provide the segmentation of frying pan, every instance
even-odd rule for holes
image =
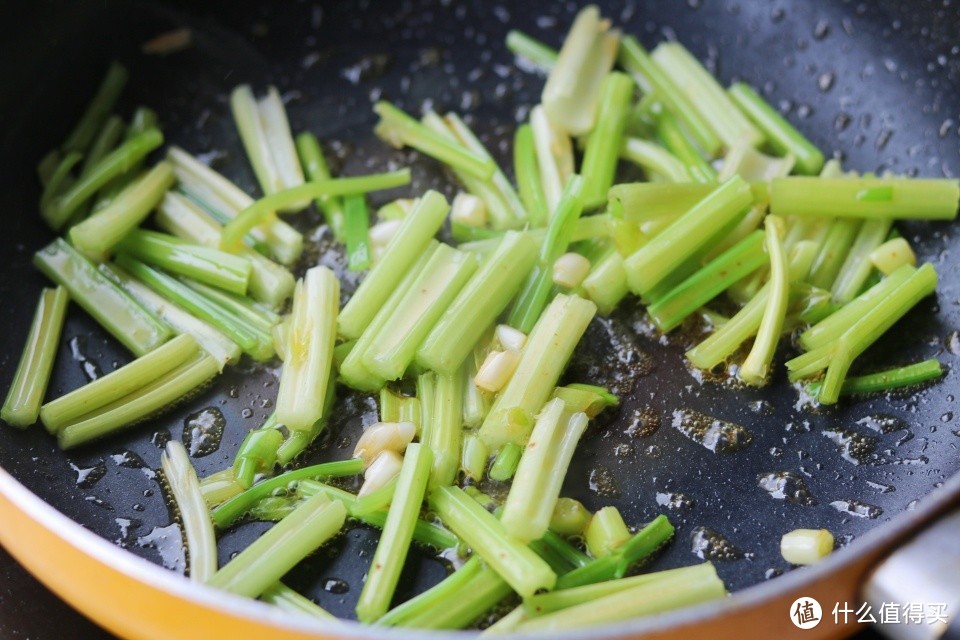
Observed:
[[[921,258],[934,262],[942,279],[935,299],[925,300],[864,358],[867,366],[938,357],[948,368],[942,382],[918,391],[844,402],[834,408],[810,410],[779,371],[768,389],[740,389],[691,373],[681,359],[690,335],[660,339],[631,302],[609,320],[594,322],[571,364],[568,378],[612,386],[623,403],[588,432],[562,492],[593,507],[612,503],[635,525],[665,512],[677,527],[676,539],[650,567],[661,570],[712,558],[734,597],[687,610],[584,632],[575,637],[792,637],[787,608],[799,595],[818,598],[828,619],[833,602],[862,602],[858,590],[866,574],[882,556],[957,503],[960,433],[956,408],[960,275],[955,224],[903,225]],[[435,162],[391,149],[373,137],[371,101],[383,97],[414,113],[424,107],[465,113],[505,168],[514,126],[538,100],[543,78],[516,70],[502,43],[507,29],[516,27],[557,46],[578,7],[571,3],[396,2],[320,3],[219,2],[154,4],[105,0],[93,3],[20,3],[17,19],[0,23],[2,206],[5,227],[0,242],[7,264],[1,273],[0,387],[9,384],[43,278],[30,266],[30,255],[52,237],[35,216],[39,192],[33,169],[40,156],[62,140],[111,58],[126,62],[133,73],[121,107],[147,104],[159,112],[167,140],[199,153],[253,194],[256,186],[233,129],[225,96],[236,83],[276,84],[285,95],[294,131],[310,129],[324,140],[339,173],[356,175],[403,163],[414,168],[413,192],[435,187],[452,196],[454,188]],[[278,618],[267,607],[197,587],[151,564],[182,567],[176,528],[155,474],[163,441],[185,436],[198,419],[225,426],[218,448],[192,460],[202,476],[227,466],[244,434],[269,414],[276,391],[276,369],[242,362],[207,389],[158,419],[65,455],[41,429],[0,429],[0,542],[51,589],[115,634],[134,638],[251,636],[292,637],[388,637],[381,631]],[[953,38],[960,28],[960,11],[934,2],[673,2],[649,0],[608,5],[603,12],[650,47],[666,37],[680,39],[726,83],[741,78],[759,88],[823,150],[840,155],[848,168],[929,176],[960,175],[957,130],[960,69]],[[350,617],[378,533],[357,527],[292,571],[285,579],[337,615]],[[57,395],[130,358],[82,312],[70,310],[49,395]],[[0,634],[62,638],[70,617],[42,613],[37,589],[15,573],[1,595]],[[361,425],[376,420],[376,406],[362,397],[341,394],[331,426],[304,462],[348,457]],[[715,453],[673,428],[676,410],[695,410],[743,426],[751,440],[740,452]],[[816,567],[792,570],[778,554],[779,535],[798,527],[830,529],[841,548]],[[407,564],[396,598],[405,600],[444,576],[444,563],[416,551]],[[165,58],[143,57],[139,44],[161,32],[185,25],[193,30],[193,47]],[[230,530],[219,541],[222,563],[268,526],[250,522]],[[319,232],[319,247],[304,259],[343,268],[343,255]],[[807,638],[848,635],[863,627],[824,620]],[[786,500],[760,485],[769,473],[786,482]],[[70,637],[108,637],[97,629],[77,622]],[[306,212],[294,222],[312,233],[320,219]],[[404,190],[374,196],[375,206]],[[389,637],[420,637],[423,633],[398,631]]]

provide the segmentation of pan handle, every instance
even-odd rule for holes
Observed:
[[[892,640],[960,640],[960,507],[942,517],[899,548],[879,564],[868,577],[862,590],[863,599],[869,606],[877,622],[876,629]]]

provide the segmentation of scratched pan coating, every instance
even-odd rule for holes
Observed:
[[[371,196],[372,204],[433,187],[452,197],[456,187],[435,162],[414,153],[392,150],[373,136],[372,101],[383,98],[417,114],[423,107],[463,114],[504,167],[509,169],[512,133],[538,99],[544,78],[518,69],[502,44],[508,28],[519,28],[557,47],[577,8],[573,3],[385,2],[353,3],[229,3],[160,5],[114,2],[36,4],[16,26],[5,24],[0,146],[5,179],[0,199],[7,229],[0,239],[7,266],[0,272],[2,389],[9,384],[43,279],[30,264],[31,253],[53,238],[36,217],[39,190],[33,168],[42,154],[63,139],[110,59],[121,59],[132,70],[122,112],[144,103],[158,111],[167,140],[205,157],[252,194],[256,187],[230,119],[227,92],[239,82],[279,86],[295,132],[310,129],[325,143],[336,172],[352,175],[402,166],[413,167],[414,187]],[[780,534],[797,527],[828,528],[843,546],[904,511],[960,469],[956,365],[960,356],[960,260],[955,223],[901,225],[922,259],[934,262],[941,277],[936,297],[925,300],[865,357],[865,364],[899,364],[936,356],[948,369],[943,381],[916,392],[844,402],[835,408],[811,412],[783,374],[781,350],[772,387],[742,390],[690,371],[681,356],[691,337],[660,338],[630,300],[611,319],[594,321],[571,366],[568,379],[611,385],[623,401],[587,432],[563,491],[593,507],[615,504],[633,526],[665,513],[677,527],[677,538],[651,566],[660,570],[712,558],[729,588],[740,590],[790,570],[777,551]],[[825,152],[842,155],[847,168],[935,177],[960,174],[958,120],[960,60],[949,39],[960,24],[958,10],[935,3],[719,2],[632,2],[603,12],[649,47],[665,39],[679,39],[726,83],[741,78],[759,89]],[[182,568],[177,531],[155,475],[162,443],[199,429],[219,444],[195,444],[193,461],[202,476],[227,466],[244,434],[270,414],[276,394],[278,368],[243,362],[198,395],[155,420],[65,455],[41,429],[0,429],[0,464],[44,500],[93,531],[151,561]],[[293,571],[287,579],[337,615],[351,617],[378,533],[358,526]],[[130,359],[93,321],[71,308],[49,397],[82,385],[88,373],[107,372]],[[347,458],[362,425],[376,420],[376,405],[369,397],[340,394],[334,422],[303,462]],[[449,568],[428,554],[416,552],[403,573],[398,602],[438,581]],[[193,48],[162,59],[138,54],[141,41],[182,24],[194,30]],[[299,267],[318,262],[343,270],[343,254],[322,234],[313,233],[320,219],[311,211],[292,221],[318,240]],[[699,425],[732,433],[735,446],[707,447],[686,428],[695,411],[725,422]],[[267,525],[250,522],[221,536],[221,563],[253,540]],[[357,278],[347,275],[345,293],[355,288]]]

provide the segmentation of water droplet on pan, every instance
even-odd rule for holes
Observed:
[[[673,410],[672,426],[695,442],[716,453],[731,453],[741,450],[750,444],[753,438],[752,434],[741,425],[723,420],[690,409]]]
[[[192,414],[185,419],[182,437],[184,445],[192,457],[201,457],[211,454],[219,448],[226,421],[219,409],[212,407],[208,407],[196,413]]]

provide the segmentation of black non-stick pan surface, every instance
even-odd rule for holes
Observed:
[[[280,87],[295,132],[311,130],[322,139],[337,173],[352,175],[409,165],[414,171],[413,187],[370,197],[373,205],[430,187],[452,196],[457,189],[435,162],[414,153],[394,151],[373,136],[372,101],[385,98],[416,114],[425,108],[462,113],[509,171],[512,133],[539,98],[543,77],[517,69],[503,42],[508,28],[519,28],[557,47],[578,8],[576,3],[423,2],[306,3],[224,2],[157,6],[132,2],[21,3],[17,19],[0,23],[2,212],[0,353],[2,390],[10,383],[43,278],[30,264],[31,254],[54,237],[37,219],[36,160],[63,139],[113,57],[127,64],[132,76],[122,103],[125,114],[142,103],[158,111],[167,140],[200,155],[251,193],[257,190],[230,117],[226,94],[238,83]],[[924,301],[863,359],[865,368],[937,357],[948,369],[943,381],[918,391],[844,402],[832,409],[811,409],[779,368],[772,386],[747,390],[689,370],[681,355],[698,333],[662,338],[630,300],[612,318],[594,321],[569,370],[568,380],[610,385],[621,396],[621,407],[602,417],[585,437],[563,491],[594,508],[613,503],[636,526],[664,512],[677,527],[676,539],[651,567],[659,570],[711,559],[734,592],[792,570],[778,553],[779,535],[798,527],[830,529],[842,547],[908,509],[960,468],[960,411],[956,406],[960,316],[960,255],[955,223],[902,225],[922,259],[934,262],[941,279],[936,297]],[[649,46],[666,39],[680,39],[726,83],[741,78],[758,88],[822,149],[842,157],[847,168],[935,177],[960,175],[958,49],[952,41],[960,26],[958,9],[933,2],[649,1],[610,3],[603,13]],[[62,453],[42,429],[0,429],[0,463],[32,491],[91,530],[144,558],[182,571],[179,534],[155,473],[164,441],[206,434],[193,460],[200,476],[225,468],[246,432],[270,414],[277,389],[278,363],[259,365],[244,361],[199,395],[156,420],[73,452]],[[379,533],[359,526],[294,570],[286,580],[338,615],[350,617]],[[130,356],[81,312],[71,309],[49,395],[54,397],[128,361]],[[348,458],[361,426],[377,420],[376,405],[369,397],[341,394],[330,428],[302,462]],[[19,593],[15,582],[0,591],[0,636],[61,637]],[[446,575],[447,564],[416,552],[406,566],[396,600],[403,601]],[[676,428],[692,410],[731,423],[728,443],[713,450]],[[292,221],[318,240],[299,268],[318,262],[342,269],[343,257],[310,211]],[[139,44],[167,29],[187,25],[193,29],[193,47],[167,57],[144,57]],[[232,529],[221,537],[221,562],[246,545],[269,525],[251,522]],[[356,276],[346,276],[345,293],[355,288]]]

